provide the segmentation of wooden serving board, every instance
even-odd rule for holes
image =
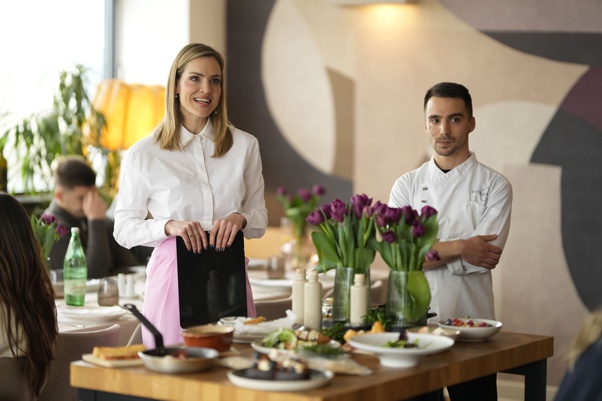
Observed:
[[[97,357],[92,354],[82,354],[82,360],[89,363],[104,367],[113,368],[139,366],[143,364],[142,360],[139,358],[134,359],[116,360],[105,360]]]

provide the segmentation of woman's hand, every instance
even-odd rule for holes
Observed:
[[[209,246],[207,236],[201,225],[198,221],[180,221],[171,220],[166,223],[164,230],[167,236],[179,236],[183,239],[188,250],[191,250],[195,253],[201,253],[201,251]]]
[[[238,213],[233,213],[222,219],[217,219],[212,228],[210,234],[209,244],[217,250],[215,251],[222,251],[231,246],[239,230],[245,227],[247,222],[244,216]]]

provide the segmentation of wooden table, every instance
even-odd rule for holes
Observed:
[[[545,401],[547,359],[553,355],[553,337],[514,333],[502,331],[490,340],[482,342],[457,342],[449,351],[425,357],[417,367],[404,369],[387,368],[380,365],[376,357],[368,355],[353,355],[357,361],[373,369],[374,373],[368,376],[336,375],[333,381],[325,387],[308,391],[287,393],[258,391],[239,388],[231,384],[226,375],[226,369],[217,367],[210,371],[193,374],[169,375],[151,372],[142,367],[114,369],[104,368],[78,361],[71,364],[71,385],[79,388],[161,400],[238,400],[277,401],[285,398],[289,401],[395,401],[421,394],[497,372],[515,373],[525,375],[525,401]],[[235,344],[244,355],[251,355],[252,351],[248,345]],[[89,399],[102,400],[103,393],[96,393]],[[125,397],[124,400],[141,399]],[[81,395],[92,395],[84,391]]]

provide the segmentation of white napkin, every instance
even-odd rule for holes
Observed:
[[[294,323],[297,315],[290,310],[286,310],[286,317],[278,319],[272,321],[268,321],[257,324],[249,324],[247,325],[237,319],[234,323],[235,334],[267,334],[280,328],[287,328],[292,329]]]

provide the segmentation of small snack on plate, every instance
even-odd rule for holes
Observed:
[[[361,331],[356,331],[352,329],[347,330],[347,331],[344,336],[344,339],[346,342],[351,338],[357,335],[368,334],[380,333],[384,333],[385,331],[384,327],[380,321],[375,321],[377,322],[374,322],[370,331],[360,330]]]
[[[259,317],[251,318],[248,320],[243,321],[243,324],[248,325],[258,324],[262,323],[266,321],[266,318],[262,316],[257,316]]]
[[[118,347],[99,347],[97,346],[93,348],[93,355],[98,358],[105,360],[116,360],[139,359],[138,352],[146,350],[146,347],[142,344],[137,344],[135,345],[126,346]]]
[[[284,356],[272,353],[269,355],[256,353],[252,367],[248,371],[249,377],[262,380],[284,380],[288,381],[305,380],[309,380],[311,375],[308,365],[302,360],[298,358],[290,356]]]
[[[266,347],[284,350],[293,350],[299,347],[308,346],[316,344],[325,344],[331,341],[329,337],[315,330],[306,331],[308,330],[299,330],[295,331],[291,329],[281,328],[264,337],[261,344]]]

